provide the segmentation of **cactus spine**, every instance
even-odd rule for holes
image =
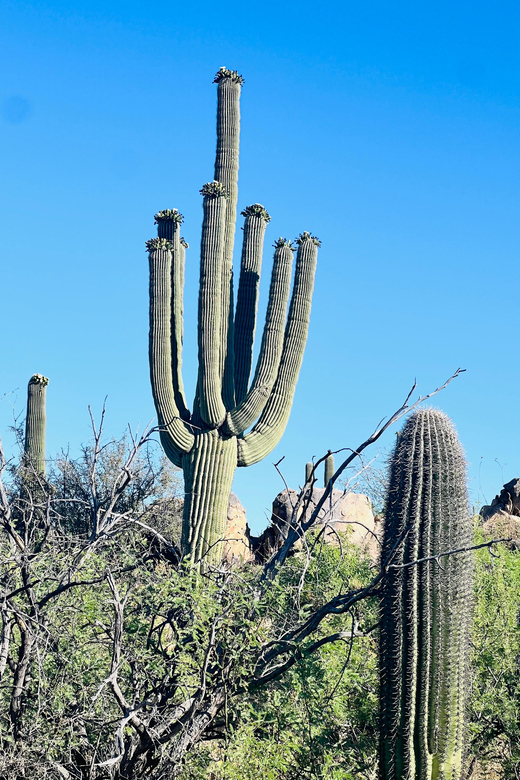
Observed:
[[[276,446],[287,424],[306,342],[319,240],[306,231],[298,237],[293,291],[287,315],[295,246],[284,238],[276,241],[267,310],[258,361],[251,381],[251,373],[263,245],[269,213],[258,203],[243,210],[245,221],[236,311],[234,307],[232,259],[236,220],[240,115],[239,101],[243,78],[236,72],[222,67],[217,74],[217,147],[214,180],[202,187],[203,209],[198,316],[198,375],[192,413],[187,409],[181,372],[184,263],[186,244],[180,236],[182,217],[175,208],[156,213],[158,237],[147,242],[150,264],[150,372],[153,395],[159,421],[161,441],[168,457],[184,471],[185,495],[182,545],[185,555],[195,563],[202,559],[211,564],[220,563],[229,496],[235,468],[256,464]]]
[[[29,467],[42,476],[45,474],[45,446],[46,424],[46,390],[49,380],[41,374],[34,374],[28,382],[27,408],[25,431],[24,458],[25,465]]]
[[[470,547],[472,543],[472,527],[468,507],[464,456],[451,422],[442,412],[421,409],[410,416],[399,438],[391,461],[389,486],[386,506],[382,561],[391,563],[382,587],[380,657],[381,685],[381,708],[380,777],[384,780],[460,780],[468,681],[467,666],[471,612],[472,556],[468,552],[434,558],[451,550]],[[412,563],[423,558],[431,559],[418,564]]]

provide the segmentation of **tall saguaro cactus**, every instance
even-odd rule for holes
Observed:
[[[234,305],[232,260],[237,209],[240,112],[239,102],[243,78],[236,72],[221,67],[215,78],[218,92],[217,115],[217,147],[214,180],[202,187],[203,205],[198,316],[198,377],[192,413],[187,408],[182,379],[183,289],[186,244],[180,236],[181,214],[175,209],[160,211],[155,217],[159,236],[147,242],[150,264],[150,367],[152,388],[164,450],[172,462],[184,470],[185,496],[182,547],[192,561],[220,562],[232,479],[236,468],[253,465],[267,455],[278,443],[287,423],[306,344],[319,240],[306,231],[298,237],[293,290],[287,314],[295,246],[284,238],[276,241],[267,310],[258,361],[252,379],[251,375],[264,235],[270,216],[261,204],[254,204],[241,211],[245,219],[236,311]]]
[[[45,475],[45,445],[46,423],[46,391],[49,379],[40,374],[34,374],[31,378],[28,385],[27,408],[25,431],[24,462],[41,475]]]
[[[389,566],[382,590],[380,656],[381,682],[381,706],[380,777],[384,780],[460,780],[468,681],[467,660],[471,614],[472,553],[442,554],[472,546],[472,529],[468,506],[464,456],[451,422],[442,412],[421,409],[410,416],[400,436],[392,459],[386,508],[382,560]]]

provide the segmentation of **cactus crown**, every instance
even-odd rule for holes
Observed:
[[[186,249],[189,248],[189,245],[187,241],[186,241],[184,237],[181,237],[180,240],[181,245]]]
[[[292,241],[288,239],[281,237],[272,245],[277,249],[281,248],[286,247],[294,251],[295,248]]]
[[[29,381],[29,384],[40,385],[44,387],[48,386],[49,380],[49,379],[43,375],[38,373],[33,375]]]
[[[245,217],[255,216],[264,219],[267,223],[270,222],[271,218],[269,214],[265,208],[260,204],[256,203],[249,206],[244,209],[240,214]]]
[[[296,244],[300,245],[307,241],[312,241],[316,246],[321,247],[321,241],[317,237],[312,235],[309,232],[305,231],[300,234],[296,240]]]
[[[219,69],[214,79],[213,83],[219,83],[226,79],[230,79],[234,83],[242,85],[244,82],[244,78],[238,72],[229,69],[222,65]]]
[[[153,238],[145,242],[146,250],[149,252],[160,250],[166,250],[173,251],[173,244],[165,238]]]
[[[204,184],[200,191],[200,193],[206,198],[229,197],[223,184],[219,182],[214,180],[214,181]]]
[[[176,209],[166,209],[160,211],[154,215],[154,224],[165,221],[169,221],[177,223],[182,223],[184,218],[182,214]]]

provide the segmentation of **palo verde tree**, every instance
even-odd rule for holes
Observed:
[[[198,316],[198,375],[193,411],[188,411],[182,379],[183,293],[186,244],[180,236],[181,214],[175,209],[162,210],[155,216],[159,236],[147,242],[150,264],[150,340],[149,347],[151,382],[164,450],[171,461],[184,470],[185,492],[182,545],[184,553],[194,562],[204,559],[211,564],[220,562],[228,501],[235,469],[256,464],[278,444],[287,423],[306,344],[319,240],[306,231],[299,236],[292,296],[287,314],[295,246],[284,238],[276,242],[266,318],[256,370],[250,383],[264,236],[270,214],[258,203],[242,210],[245,221],[237,301],[234,307],[232,258],[237,208],[241,75],[222,67],[214,78],[218,86],[217,125],[217,146],[214,180],[202,187],[203,205]]]
[[[465,717],[468,698],[468,650],[470,638],[473,564],[470,549],[473,535],[468,505],[464,456],[455,431],[448,417],[435,409],[415,411],[408,420],[400,436],[392,459],[385,515],[385,529],[381,559],[389,564],[382,585],[380,646],[381,707],[380,776],[383,780],[461,780]]]
[[[46,391],[49,379],[41,374],[34,374],[28,384],[27,409],[25,431],[24,456],[25,463],[33,469],[39,475],[45,475],[45,446],[46,424]]]

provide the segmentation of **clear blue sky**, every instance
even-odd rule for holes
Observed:
[[[310,336],[290,421],[282,442],[264,463],[238,472],[234,488],[246,505],[254,530],[258,530],[281,483],[271,463],[285,454],[284,473],[292,486],[301,481],[305,462],[328,449],[359,445],[382,417],[397,408],[416,376],[421,391],[429,392],[460,366],[468,370],[435,401],[455,421],[467,453],[472,501],[490,500],[504,481],[520,475],[518,329],[520,166],[520,5],[512,2],[330,2],[149,4],[142,2],[4,2],[0,11],[0,128],[3,153],[0,212],[2,242],[0,372],[0,429],[4,434],[15,410],[23,413],[26,381],[34,371],[48,375],[48,454],[69,446],[73,453],[89,436],[87,404],[97,412],[108,394],[108,433],[118,436],[128,423],[145,425],[154,417],[147,366],[147,260],[143,242],[154,234],[153,213],[174,206],[185,214],[184,234],[190,243],[186,292],[185,383],[192,389],[195,375],[197,272],[201,217],[200,186],[213,177],[216,93],[211,78],[221,64],[244,74],[239,206],[261,201],[272,215],[267,241],[309,230],[322,238]],[[264,259],[264,305],[271,255]]]

